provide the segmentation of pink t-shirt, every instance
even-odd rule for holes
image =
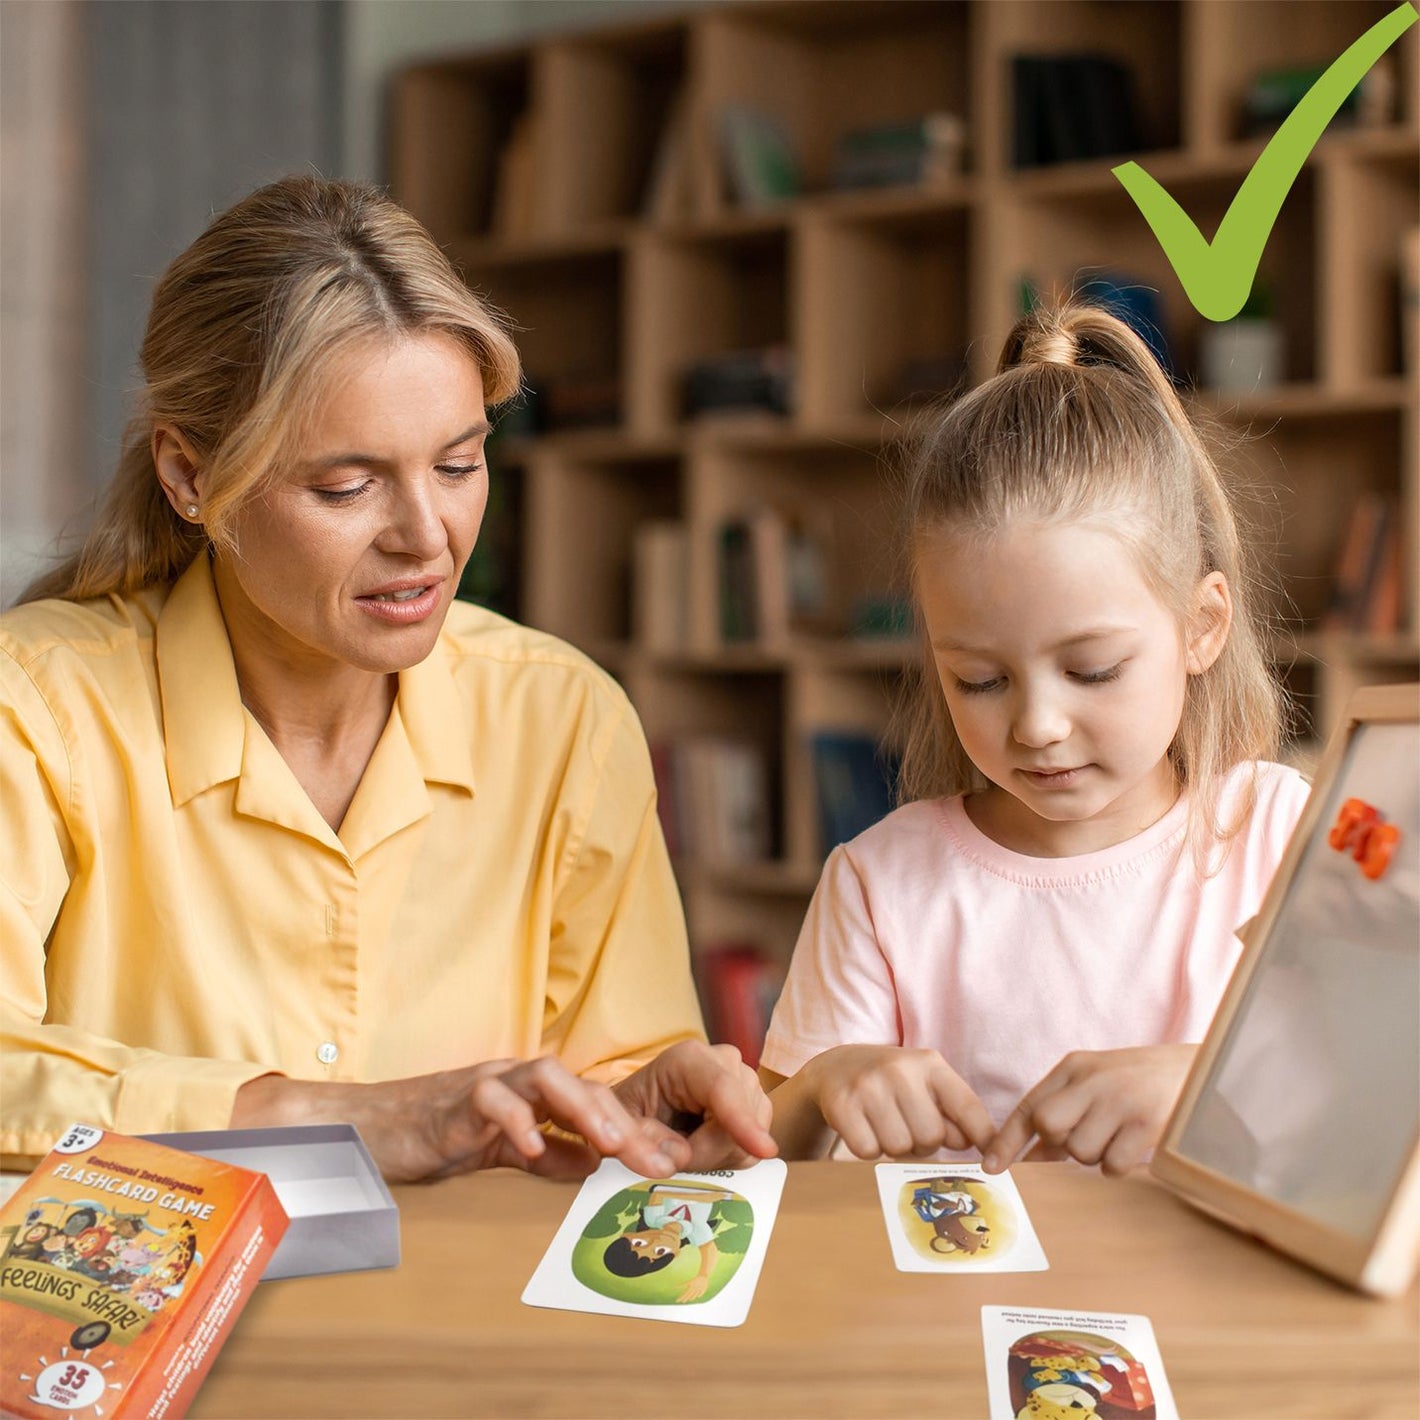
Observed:
[[[1026,1092],[1071,1051],[1201,1041],[1242,948],[1234,930],[1255,914],[1310,791],[1299,773],[1278,764],[1257,764],[1258,803],[1216,876],[1202,878],[1186,841],[1186,797],[1143,833],[1110,848],[1070,858],[1033,858],[1003,848],[972,825],[959,798],[909,803],[830,855],[809,909],[760,1060],[769,1069],[789,1077],[821,1051],[840,1044],[869,1043],[936,1049],[970,1083],[998,1125]],[[1253,768],[1249,763],[1229,773],[1220,804],[1223,823]]]

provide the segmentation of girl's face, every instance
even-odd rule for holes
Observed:
[[[1044,526],[1021,523],[982,542],[953,536],[949,529],[925,534],[919,542],[917,589],[946,703],[964,750],[991,787],[966,801],[974,823],[1003,846],[1036,857],[1074,856],[1129,839],[1164,815],[1178,794],[1167,753],[1182,717],[1187,676],[1202,665],[1175,618],[1152,594],[1123,543],[1107,531],[1085,525]]]
[[[299,667],[345,665],[387,674],[416,664],[431,652],[480,527],[489,489],[483,447],[487,431],[480,369],[467,351],[448,335],[432,334],[358,346],[337,363],[304,445],[294,452],[290,469],[267,494],[238,514],[238,557],[218,556],[217,581],[233,645]]]

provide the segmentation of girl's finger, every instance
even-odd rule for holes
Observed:
[[[877,1158],[887,1151],[881,1142],[874,1126],[865,1112],[858,1106],[850,1106],[830,1117],[826,1116],[826,1122],[838,1133],[844,1144],[855,1157],[865,1160]]]
[[[939,1110],[949,1123],[949,1129],[943,1132],[949,1147],[957,1150],[971,1146],[984,1151],[995,1134],[995,1126],[984,1106],[973,1090],[947,1065],[931,1076],[933,1097]]]
[[[1104,1151],[1101,1160],[1102,1171],[1108,1176],[1121,1176],[1143,1163],[1153,1143],[1152,1132],[1147,1122],[1134,1120],[1121,1127]]]
[[[1091,1166],[1098,1164],[1116,1136],[1119,1128],[1119,1120],[1113,1111],[1098,1106],[1085,1112],[1063,1142],[1068,1154],[1079,1162]]]
[[[946,1134],[946,1121],[930,1081],[903,1082],[899,1087],[896,1098],[897,1110],[909,1135],[908,1147],[897,1152],[914,1154],[919,1156],[935,1152],[942,1147]]]

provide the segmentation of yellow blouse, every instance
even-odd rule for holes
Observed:
[[[210,569],[202,558],[174,586],[90,603],[36,602],[0,617],[0,1153],[10,1167],[39,1154],[76,1118],[129,1133],[226,1127],[239,1085],[272,1069],[300,1078],[363,1081],[409,1076],[506,1056],[557,1055],[574,1073],[613,1081],[676,1040],[702,1036],[680,905],[657,820],[650,762],[635,712],[615,682],[567,645],[470,606],[455,604],[434,654],[401,676],[396,703],[338,835],[326,824],[241,699]]]

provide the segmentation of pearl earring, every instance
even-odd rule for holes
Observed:
[[[200,510],[198,505],[194,503],[189,503],[186,508],[186,513],[188,517],[193,519],[197,518]]]

